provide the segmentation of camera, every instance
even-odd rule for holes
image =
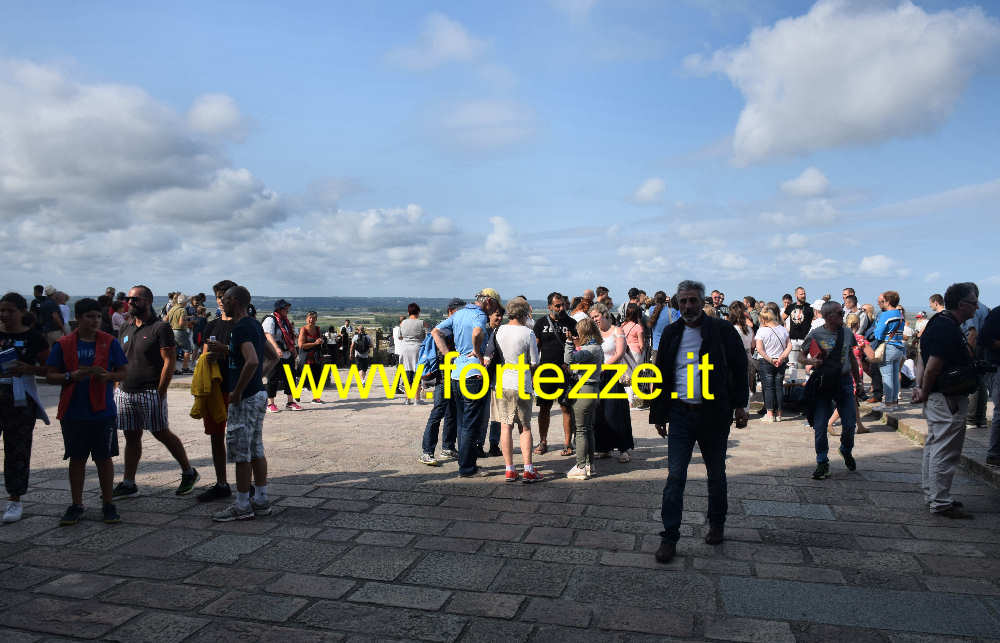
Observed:
[[[972,366],[973,369],[978,376],[983,376],[987,374],[996,373],[998,369],[997,365],[991,363],[984,360],[977,360],[979,359],[973,361]]]

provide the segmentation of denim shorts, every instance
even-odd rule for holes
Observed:
[[[194,349],[191,337],[191,333],[190,329],[174,329],[173,332],[176,343],[179,349],[185,352],[192,352]]]

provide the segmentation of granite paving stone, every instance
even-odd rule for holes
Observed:
[[[189,611],[213,601],[222,595],[222,590],[181,584],[136,580],[118,586],[101,597],[101,601],[167,610],[178,610]]]
[[[136,578],[145,578],[157,580],[173,580],[182,579],[193,575],[205,568],[205,564],[192,561],[153,559],[134,557],[126,557],[116,561],[102,569],[102,573],[112,575]]]
[[[287,539],[270,543],[258,549],[243,559],[244,564],[251,567],[307,573],[312,573],[320,571],[345,550],[349,547],[343,544],[317,541]]]
[[[464,553],[474,553],[480,549],[483,543],[479,540],[454,538],[439,536],[425,536],[417,539],[413,546],[418,549],[422,549],[457,552]]]
[[[242,588],[263,585],[278,575],[278,571],[270,570],[246,569],[238,567],[229,567],[214,566],[204,569],[186,579],[185,582],[189,583],[219,587],[237,587]]]
[[[109,640],[130,643],[179,643],[192,635],[209,623],[209,619],[192,617],[176,614],[148,612],[133,620],[105,637]]]
[[[719,580],[719,591],[724,607],[729,614],[776,620],[807,620],[830,624],[916,632],[955,634],[970,636],[993,636],[1000,625],[1000,619],[979,602],[960,595],[840,586],[790,581],[723,576]]]
[[[217,536],[190,549],[186,552],[186,556],[194,560],[212,563],[226,564],[236,562],[242,555],[251,553],[270,543],[272,538],[259,536],[237,535],[226,534]]]
[[[503,559],[482,555],[474,555],[451,552],[430,552],[405,575],[406,582],[416,584],[424,584],[443,588],[486,591],[504,564]]]
[[[213,532],[206,530],[200,531],[189,529],[178,529],[166,527],[131,541],[117,549],[118,553],[125,555],[142,556],[157,558],[169,558],[182,551],[213,537]],[[205,527],[209,526],[206,522]]]
[[[20,565],[6,568],[0,575],[0,588],[7,590],[25,590],[57,576],[61,573],[53,570],[43,569],[29,566]]]
[[[711,580],[703,574],[662,569],[639,569],[606,567],[598,575],[586,568],[577,568],[569,583],[564,597],[586,603],[617,605],[621,604],[644,608],[661,608],[664,595],[672,597],[673,608],[687,612],[713,612],[717,610],[715,589]]]
[[[520,540],[528,530],[527,526],[520,525],[500,524],[491,522],[456,521],[443,534],[449,537],[504,541],[511,542]]]
[[[505,621],[497,621],[489,619],[475,619],[467,627],[459,640],[464,642],[475,643],[522,643],[527,642],[533,627],[528,624]]]
[[[141,611],[128,607],[104,604],[93,601],[70,600],[40,597],[18,605],[17,609],[0,611],[0,625],[13,628],[24,629],[51,634],[88,638],[98,638],[137,615]]]
[[[432,614],[413,610],[377,607],[333,601],[320,601],[308,608],[295,619],[301,625],[351,632],[355,632],[377,637],[397,637],[403,639],[416,639],[445,642],[455,641],[468,621],[462,616],[442,614]]]
[[[203,614],[277,622],[285,622],[309,603],[306,599],[272,594],[266,595],[249,593],[245,590],[236,590],[228,593],[199,611]]]
[[[561,595],[566,586],[573,571],[577,567],[570,565],[513,559],[507,561],[491,586],[492,591],[511,593],[519,593],[532,596],[542,596],[557,597]]]
[[[571,529],[548,527],[533,527],[524,538],[524,542],[548,545],[569,545],[573,537],[573,530]]]
[[[814,520],[834,520],[835,516],[829,506],[823,504],[754,500],[741,500],[746,514],[768,516],[803,518]]]
[[[610,531],[600,531],[578,530],[575,537],[574,545],[580,548],[607,549],[625,551],[630,551],[634,549],[635,545],[635,535],[630,533],[621,533]]]
[[[439,610],[452,594],[448,591],[408,585],[373,582],[366,582],[348,597],[350,601],[362,603],[372,603],[391,607],[410,608],[434,611]]]
[[[779,621],[770,621],[757,619],[712,617],[705,623],[704,632],[706,638],[730,641],[757,643],[795,643],[796,639],[788,623]]]
[[[574,601],[545,598],[536,598],[532,597],[519,619],[524,621],[585,628],[590,624],[592,616],[592,606]]]
[[[334,562],[323,570],[323,574],[374,580],[390,581],[394,580],[408,568],[422,554],[418,551],[409,549],[382,547],[367,545],[358,545],[349,550]]]
[[[69,598],[87,599],[92,598],[118,584],[125,582],[124,579],[114,577],[88,573],[79,573],[75,572],[64,575],[36,588],[34,592],[49,594]]]
[[[624,606],[602,606],[594,609],[594,616],[593,627],[615,631],[631,631],[670,636],[681,637],[692,636],[695,623],[693,614],[681,612],[676,610],[639,608]]]
[[[496,618],[510,619],[516,615],[521,604],[525,601],[525,597],[515,594],[503,594],[492,592],[476,592],[455,591],[445,610],[449,613]]]
[[[321,576],[290,573],[286,573],[264,587],[265,591],[273,593],[332,599],[340,598],[355,586],[355,582],[350,580]]]

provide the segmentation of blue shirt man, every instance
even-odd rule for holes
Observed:
[[[475,302],[457,311],[433,330],[432,335],[440,353],[448,354],[448,347],[444,337],[449,330],[453,334],[455,350],[460,355],[453,361],[452,380],[464,380],[464,392],[462,386],[446,388],[446,394],[455,397],[458,441],[458,452],[459,475],[463,477],[471,477],[478,474],[476,440],[488,410],[487,383],[479,370],[466,370],[463,378],[463,369],[472,364],[479,364],[488,336],[488,315],[499,307],[500,296],[494,289],[485,289],[476,294]]]

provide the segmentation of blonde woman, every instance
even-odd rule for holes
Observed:
[[[634,448],[628,399],[603,398],[598,400],[595,421],[595,458],[607,458],[611,450],[618,449],[620,462],[625,463],[630,461],[629,451]],[[611,312],[607,306],[596,302],[590,310],[590,318],[597,327],[602,339],[603,364],[624,364],[627,346],[625,333],[617,326],[612,323]],[[616,375],[614,371],[602,372],[600,379],[602,391]],[[617,381],[609,391],[620,395],[626,394],[622,381]]]
[[[601,347],[601,334],[596,324],[589,318],[577,322],[575,338],[567,328],[564,350],[564,360],[567,365],[578,364],[592,364],[598,367],[580,388],[579,393],[596,397],[574,399],[572,408],[576,429],[575,445],[576,465],[566,474],[569,479],[587,480],[593,475],[594,433],[597,402],[596,396],[600,388],[600,367],[604,362],[604,353]],[[602,305],[605,315],[608,307]]]
[[[755,347],[760,359],[758,363],[758,372],[761,378],[763,389],[765,411],[765,422],[781,422],[784,388],[784,375],[789,355],[792,349],[787,329],[779,322],[774,310],[770,307],[766,307],[760,314],[760,327],[755,336]]]
[[[504,371],[499,384],[502,391],[502,398],[496,401],[500,428],[500,446],[505,464],[505,482],[516,482],[518,477],[513,460],[513,440],[512,435],[514,424],[518,426],[520,447],[523,460],[523,483],[540,482],[544,478],[535,469],[532,463],[532,452],[533,442],[531,430],[532,388],[532,371],[539,363],[538,343],[534,332],[525,324],[531,312],[527,301],[521,297],[508,301],[507,312],[510,321],[497,329],[491,341],[494,356],[498,350],[506,364],[518,364],[521,360],[531,368],[520,372],[508,369]],[[527,399],[521,399],[520,390],[527,392]]]

